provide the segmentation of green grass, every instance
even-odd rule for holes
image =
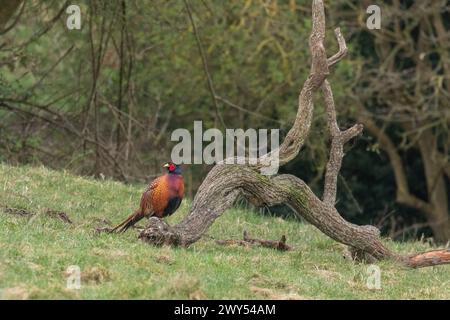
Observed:
[[[0,207],[23,209],[35,214],[31,216],[21,216],[0,210],[0,297],[4,299],[124,299],[197,299],[259,299],[288,298],[311,299],[450,299],[450,265],[413,270],[404,268],[394,263],[385,261],[378,264],[381,269],[381,290],[371,290],[366,287],[367,265],[353,263],[342,258],[343,247],[319,232],[314,227],[291,220],[261,216],[253,212],[231,209],[215,222],[207,234],[217,239],[241,238],[244,229],[257,238],[276,239],[285,234],[290,244],[296,247],[292,252],[280,252],[265,248],[223,247],[206,237],[189,248],[154,247],[138,241],[135,229],[121,235],[95,234],[94,228],[104,225],[102,218],[117,223],[131,212],[138,204],[143,185],[128,185],[108,180],[102,181],[74,176],[66,172],[53,171],[46,168],[14,167],[0,164]],[[77,264],[81,270],[81,286],[80,290],[66,289],[67,267]],[[387,242],[391,248],[406,253],[429,249],[427,244],[418,242],[402,243]],[[45,213],[47,209],[59,210],[68,214],[74,224],[68,224]],[[189,205],[185,202],[177,213],[168,219],[170,224],[179,221],[187,212]]]

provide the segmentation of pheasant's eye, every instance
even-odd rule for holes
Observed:
[[[174,171],[176,167],[173,163],[170,163],[169,166],[169,171]]]

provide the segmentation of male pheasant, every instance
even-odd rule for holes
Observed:
[[[168,162],[163,166],[168,169],[168,173],[153,180],[141,196],[140,207],[124,221],[111,230],[111,232],[124,232],[144,217],[156,216],[160,218],[168,216],[175,212],[180,205],[184,196],[184,182],[181,173],[181,167],[171,162]]]

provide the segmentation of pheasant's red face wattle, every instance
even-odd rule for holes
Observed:
[[[169,165],[169,171],[174,171],[176,168],[175,164],[171,163]]]

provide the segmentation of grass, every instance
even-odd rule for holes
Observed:
[[[94,228],[104,225],[104,219],[117,223],[131,212],[139,202],[143,185],[128,185],[108,180],[100,181],[89,178],[73,176],[67,172],[53,171],[43,167],[15,167],[0,164],[0,298],[7,299],[244,299],[275,299],[279,298],[306,299],[450,299],[450,266],[441,266],[414,270],[406,269],[392,262],[384,261],[378,264],[381,270],[381,290],[370,290],[366,284],[368,274],[367,265],[351,263],[343,258],[343,247],[319,232],[314,227],[291,220],[261,216],[253,212],[231,209],[215,222],[207,234],[217,239],[242,238],[243,229],[258,238],[276,239],[285,233],[289,243],[297,248],[290,252],[280,252],[265,248],[222,247],[207,237],[189,248],[153,247],[139,241],[135,229],[121,235],[95,234]],[[406,253],[430,249],[427,244],[419,242],[397,243],[386,240],[391,248]],[[81,271],[81,289],[67,289],[68,266],[77,265]],[[49,209],[65,212],[74,223],[70,224],[45,213]],[[180,210],[167,220],[171,223],[178,221],[187,213],[188,205],[185,201]],[[22,208],[23,215],[13,214]]]

